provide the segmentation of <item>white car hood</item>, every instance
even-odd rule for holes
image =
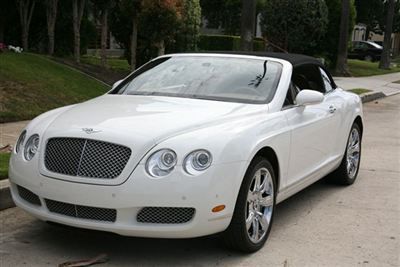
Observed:
[[[231,119],[236,116],[257,110],[261,105],[252,105],[237,103],[169,97],[151,96],[115,95],[105,95],[77,105],[65,111],[56,118],[49,126],[47,130],[68,131],[72,129],[78,130],[84,135],[83,128],[93,128],[95,132],[91,135],[95,137],[96,131],[109,132],[118,135],[140,136],[144,137],[149,141],[156,143],[165,138],[192,129],[205,126],[216,121],[220,122]]]
[[[123,145],[132,148],[132,156],[128,163],[132,168],[123,172],[120,178],[105,183],[119,184],[128,178],[129,174],[152,147],[170,137],[218,123],[218,124],[231,121],[236,117],[241,117],[261,110],[266,111],[265,105],[253,105],[228,102],[181,98],[154,96],[115,95],[105,95],[74,106],[62,112],[50,123],[44,134],[43,142],[53,137],[72,137],[94,139]],[[54,177],[54,175],[45,169],[42,162],[41,171],[44,175]],[[93,128],[92,133],[85,133],[84,128]],[[81,178],[69,178],[69,180],[82,181]],[[67,177],[56,177],[62,179]]]

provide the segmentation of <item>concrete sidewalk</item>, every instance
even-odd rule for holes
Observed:
[[[400,93],[400,83],[393,83],[400,80],[400,72],[396,73],[382,75],[363,77],[333,77],[338,86],[342,88],[347,90],[351,89],[360,88],[368,89],[374,92],[382,92],[386,96],[394,95],[395,94]]]

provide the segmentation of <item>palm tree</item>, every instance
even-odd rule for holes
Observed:
[[[342,0],[342,10],[341,15],[340,32],[338,48],[338,51],[336,67],[335,71],[337,75],[348,76],[349,72],[347,64],[348,48],[349,26],[350,4],[350,0]]]
[[[383,49],[379,66],[379,68],[384,69],[388,69],[390,66],[390,57],[391,39],[393,24],[394,13],[395,1],[393,0],[388,0],[388,8],[387,19],[385,29],[384,38]]]

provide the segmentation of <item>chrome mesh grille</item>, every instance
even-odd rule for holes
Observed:
[[[195,208],[177,207],[143,207],[137,215],[137,221],[143,223],[167,224],[180,224],[188,222],[193,218],[195,212]]]
[[[44,162],[47,169],[52,172],[68,175],[91,178],[110,179],[114,179],[120,175],[127,163],[131,155],[131,149],[124,146],[106,142],[94,140],[77,138],[52,138],[48,140],[46,147]]]
[[[45,200],[48,210],[51,212],[67,216],[76,218],[92,220],[110,222],[115,222],[116,218],[116,210],[112,209],[93,207],[78,205],[67,203],[47,199]]]
[[[29,190],[23,187],[18,185],[17,187],[19,196],[26,201],[34,205],[41,206],[41,203],[39,197],[35,194]]]

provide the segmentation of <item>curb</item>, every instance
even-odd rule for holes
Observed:
[[[373,101],[387,96],[382,92],[371,92],[369,93],[361,94],[360,97],[362,101],[362,103],[365,103]]]
[[[7,179],[5,180],[0,180],[0,211],[6,209],[13,207],[15,207],[15,203],[13,201],[11,196],[9,180]]]

